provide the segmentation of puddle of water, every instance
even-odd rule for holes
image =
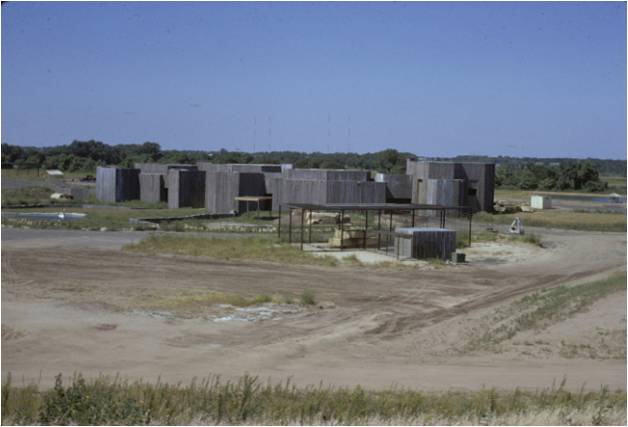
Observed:
[[[158,318],[162,319],[171,320],[175,319],[176,317],[173,313],[166,311],[150,311],[138,310],[134,310],[130,312],[133,315],[144,316],[154,318]]]
[[[295,314],[301,311],[302,309],[291,307],[281,307],[277,308],[266,306],[253,306],[255,307],[236,308],[231,314],[218,316],[213,319],[214,322],[226,322],[230,321],[253,322],[263,320],[277,320],[281,318],[280,316],[290,314]]]

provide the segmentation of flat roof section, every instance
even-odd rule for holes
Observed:
[[[328,204],[291,203],[290,203],[281,206],[287,208],[337,211],[346,210],[391,210],[395,211],[410,210],[457,210],[470,209],[470,206],[461,206],[451,207],[439,205],[427,204],[416,204],[408,203],[404,204],[396,203],[377,203],[371,204],[367,203],[363,204],[340,204],[336,203]]]

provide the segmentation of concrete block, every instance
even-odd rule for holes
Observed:
[[[110,167],[97,167],[96,176],[96,195],[99,200],[112,203],[139,199],[139,170],[137,169]]]
[[[205,172],[196,170],[172,169],[168,173],[168,207],[172,209],[186,207],[201,208],[205,206]]]
[[[412,177],[408,175],[404,175],[382,174],[376,174],[375,181],[378,182],[382,182],[386,184],[386,201],[391,203],[400,202],[406,203],[410,202],[412,194]]]
[[[160,173],[139,173],[140,191],[140,200],[147,203],[152,203],[167,202],[168,198],[168,194],[165,182],[164,175]]]
[[[429,204],[445,206],[449,207],[462,206],[464,203],[464,181],[459,179],[427,179],[427,188],[426,203]]]

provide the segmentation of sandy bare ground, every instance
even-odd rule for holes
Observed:
[[[626,388],[626,356],[598,357],[582,349],[625,328],[626,316],[625,293],[598,301],[592,309],[543,331],[538,346],[525,334],[513,337],[504,353],[459,353],[456,343],[464,338],[463,331],[492,309],[530,291],[569,282],[582,282],[626,269],[626,235],[622,233],[590,233],[566,231],[544,231],[546,248],[478,248],[468,254],[473,263],[428,271],[307,267],[254,263],[221,262],[208,259],[130,254],[118,250],[122,244],[141,238],[142,234],[21,230],[2,229],[2,375],[49,385],[57,373],[109,374],[148,380],[184,381],[211,374],[234,378],[246,372],[276,379],[290,377],[299,384],[361,385],[371,388],[398,386],[428,389],[499,387],[545,387],[566,377],[568,387],[599,387]],[[334,303],[284,312],[262,321],[216,321],[215,308],[190,313],[174,310],[164,313],[144,309],[147,303],[166,300],[187,293],[218,291],[250,295],[299,295],[305,287],[314,291],[317,300]],[[577,348],[568,354],[557,349],[566,340]]]

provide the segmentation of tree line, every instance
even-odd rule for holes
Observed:
[[[502,164],[497,167],[495,180],[497,187],[517,188],[523,190],[555,190],[559,191],[572,190],[583,190],[591,192],[599,192],[608,190],[608,184],[600,179],[600,174],[591,161],[564,161],[558,164],[529,163],[519,164]]]
[[[415,158],[416,154],[389,149],[372,153],[308,153],[293,151],[281,151],[249,153],[222,149],[213,151],[165,150],[157,143],[127,144],[111,145],[95,140],[75,141],[69,144],[51,147],[24,147],[2,143],[2,167],[29,169],[59,169],[63,171],[93,173],[98,165],[110,165],[131,167],[138,162],[180,163],[194,163],[198,161],[207,161],[215,163],[268,163],[272,164],[289,163],[298,168],[329,168],[366,169],[395,174],[404,174],[406,169],[406,158]],[[496,186],[523,189],[605,191],[606,183],[600,180],[600,176],[626,176],[626,160],[601,159],[535,158],[529,157],[519,158],[503,156],[494,157],[465,155],[451,158],[424,158],[428,160],[441,160],[491,162],[496,163]]]

